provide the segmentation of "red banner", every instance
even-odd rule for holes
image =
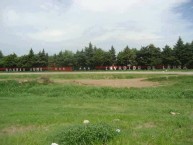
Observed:
[[[0,71],[13,72],[25,72],[26,71],[35,72],[50,71],[73,71],[72,67],[34,67],[30,68],[0,68]]]

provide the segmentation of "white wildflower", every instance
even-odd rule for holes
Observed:
[[[171,115],[176,115],[176,113],[174,112],[170,112]]]
[[[170,112],[171,115],[177,115],[178,114],[179,115],[181,113],[175,112]]]
[[[83,123],[85,124],[89,124],[90,123],[89,120],[84,120]]]
[[[57,145],[59,144],[53,143],[50,145]]]
[[[116,129],[116,132],[119,133],[122,131],[120,129]]]

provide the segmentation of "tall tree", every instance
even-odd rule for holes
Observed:
[[[184,64],[183,58],[184,60],[183,56],[185,52],[185,46],[183,41],[180,36],[175,46],[174,47],[174,54],[176,58],[175,65],[179,65],[183,66]]]
[[[0,51],[0,59],[4,58],[3,57],[3,54],[1,50]]]
[[[74,54],[75,59],[74,57],[75,61],[75,66],[78,70],[80,67],[85,67],[86,65],[86,56],[84,50],[80,50],[82,51],[77,51],[75,55]]]
[[[65,50],[65,52],[63,52],[63,59],[64,57],[63,64],[65,66],[73,66],[75,61],[74,58],[74,53],[71,51]]]
[[[183,54],[182,55],[182,59],[183,57],[182,62],[182,63],[184,67],[193,68],[193,41],[191,44],[187,43],[186,43],[184,47],[185,47],[184,50]]]
[[[14,53],[9,55],[8,55],[4,57],[3,58],[2,63],[3,61],[3,65],[4,67],[13,68],[17,67],[17,65],[18,59],[16,54]]]
[[[3,67],[3,62],[2,61],[4,56],[1,50],[0,51],[0,67]]]
[[[135,65],[136,63],[136,51],[134,49],[130,49],[127,45],[122,52],[118,53],[117,59],[117,63],[120,65],[126,65],[124,66],[131,65]]]
[[[161,52],[160,48],[155,47],[153,44],[151,44],[145,47],[143,47],[138,51],[137,55],[137,59],[138,65],[150,66],[154,66],[162,64],[161,53]]]
[[[32,48],[31,48],[28,55],[27,56],[27,62],[26,63],[28,64],[24,65],[28,68],[30,68],[34,67],[35,62],[36,60],[34,52]]]
[[[111,65],[115,65],[116,63],[116,52],[114,47],[112,46],[110,50],[109,51],[110,55],[110,59]]]
[[[110,60],[111,56],[111,55],[109,51],[108,52],[104,51],[104,61],[103,65],[106,66],[111,66],[112,65],[111,58]]]
[[[92,44],[90,41],[89,46],[90,47],[85,47],[85,51],[86,61],[86,66],[92,68],[94,68],[94,62],[93,58],[94,54],[94,49]]]
[[[162,55],[162,63],[166,66],[171,66],[175,65],[175,61],[176,59],[174,55],[174,53],[172,49],[172,48],[167,45],[163,48]]]
[[[63,62],[64,58],[63,57],[63,52],[61,50],[58,54],[57,56],[56,54],[56,66],[59,67],[63,66],[64,65]]]
[[[191,56],[189,60],[187,66],[189,67],[187,68],[192,68],[193,70],[193,40],[191,44],[190,43],[190,48]]]
[[[124,64],[125,66],[125,62],[124,58],[125,56],[123,51],[120,51],[117,56],[117,65],[123,66]],[[127,64],[126,63],[126,65],[127,65]]]
[[[96,47],[95,52],[93,57],[94,61],[94,65],[95,67],[98,66],[103,66],[104,64],[105,53],[102,49],[98,48],[98,50]]]
[[[135,64],[136,56],[134,49],[130,49],[127,45],[126,47],[123,52],[124,52],[124,64],[129,65],[127,64],[134,65]]]
[[[29,59],[27,55],[24,55],[18,58],[18,67],[23,68],[29,68],[28,61]]]
[[[39,54],[35,56],[34,61],[35,59],[34,66],[39,67],[47,67],[48,65],[48,55],[49,54],[45,53],[44,49],[38,53]]]

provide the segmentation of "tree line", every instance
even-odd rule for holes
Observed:
[[[59,67],[70,66],[76,69],[83,67],[86,67],[90,69],[94,69],[98,66],[114,66],[112,65],[121,66],[156,66],[160,65],[165,66],[175,66],[175,67],[179,66],[182,68],[193,68],[193,41],[190,43],[184,43],[180,36],[173,48],[167,45],[162,49],[152,44],[148,45],[149,46],[141,47],[139,50],[135,48],[131,48],[127,46],[121,51],[117,53],[113,46],[107,51],[103,50],[102,48],[98,48],[91,43],[86,47],[81,50],[76,51],[76,53],[68,50],[61,51],[57,54],[51,55],[50,56],[43,50],[36,54],[34,52],[32,48],[30,50],[28,54],[21,56],[17,56],[15,53],[4,56],[0,49],[0,68],[21,68],[44,67]]]

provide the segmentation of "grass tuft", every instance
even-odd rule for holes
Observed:
[[[118,135],[118,132],[116,132],[116,129],[109,125],[104,123],[101,123],[97,124],[86,124],[73,126],[65,128],[62,129],[56,136],[55,142],[59,143],[61,145],[91,145],[98,144],[103,145],[110,141],[110,140],[114,139],[115,136]]]

